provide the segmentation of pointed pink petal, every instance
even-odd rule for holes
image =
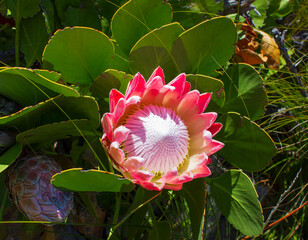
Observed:
[[[154,71],[151,76],[147,82],[147,86],[149,86],[152,82],[154,78],[158,76],[158,77],[162,78],[161,79],[164,86],[164,75],[163,71],[161,67],[157,67]]]
[[[170,184],[166,184],[164,187],[164,189],[168,189],[178,191],[182,189],[183,184],[176,184],[172,185]]]
[[[153,89],[157,89],[159,91],[164,85],[164,83],[161,77],[157,76],[150,81],[152,82],[148,82],[146,89],[146,90]]]
[[[139,96],[132,96],[125,101],[125,108],[130,107],[128,106],[139,104],[141,100],[141,97]]]
[[[204,93],[200,95],[198,102],[198,112],[196,113],[203,113],[210,101],[212,94],[213,93]]]
[[[115,141],[119,143],[120,144],[125,140],[126,140],[127,137],[130,132],[130,130],[122,125],[120,126],[114,130],[113,137],[113,141]]]
[[[121,164],[125,158],[125,154],[124,153],[119,147],[119,143],[117,142],[112,142],[110,146],[110,150],[109,152],[114,161],[115,161],[119,164]]]
[[[155,101],[159,102],[157,100],[162,100],[162,98],[159,99],[159,91],[156,89],[146,89],[143,96],[141,100],[141,103],[146,105],[151,104],[159,104],[162,102],[160,101],[160,103],[155,103]]]
[[[141,157],[136,156],[134,157],[129,157],[127,160],[123,161],[122,166],[128,170],[128,171],[135,170],[139,169],[143,164],[145,160],[145,159]]]
[[[181,184],[192,180],[193,178],[193,174],[191,172],[187,171],[183,173],[183,174],[176,177],[171,181],[167,183],[169,184]]]
[[[164,184],[159,184],[152,182],[141,182],[140,185],[144,188],[148,190],[151,190],[160,191],[164,188]]]
[[[205,165],[209,162],[208,159],[209,159],[207,155],[204,153],[200,153],[202,154],[197,154],[190,157],[189,160],[189,164],[187,170],[187,171],[191,171],[194,170],[199,167],[203,165]]]
[[[168,182],[170,181],[176,177],[178,173],[178,171],[176,167],[174,167],[174,168],[168,171],[164,174],[163,175],[159,180],[159,182]]]
[[[110,92],[109,97],[110,101],[109,102],[110,112],[113,113],[114,109],[120,98],[124,98],[124,95],[122,93],[115,89],[112,89]]]
[[[223,126],[221,123],[213,123],[212,126],[207,130],[209,131],[213,134],[211,135],[214,136],[220,131]]]
[[[105,133],[107,137],[111,142],[112,140],[113,123],[112,121],[113,115],[110,113],[106,113],[103,115],[102,122],[102,126]]]
[[[142,95],[145,89],[146,83],[143,77],[140,73],[137,73],[134,77],[129,83],[128,87],[125,94],[125,98],[127,99],[133,95],[140,96]]]
[[[183,73],[182,73],[175,78],[175,79],[168,83],[168,86],[172,86],[175,87],[175,91],[178,92],[180,97],[181,97],[185,86],[186,75]]]
[[[192,91],[187,93],[181,100],[177,109],[177,111],[181,117],[185,118],[186,115],[189,115],[194,114],[194,110],[195,106],[196,105],[200,95],[198,90],[194,90]]]
[[[134,172],[130,172],[130,175],[135,179],[140,182],[147,182],[151,180],[154,176],[155,175],[149,172],[150,171],[142,170],[138,170]]]
[[[223,148],[224,144],[218,141],[214,140],[212,140],[212,142],[207,146],[201,149],[209,156],[213,154]]]
[[[200,133],[200,131],[207,129],[211,127],[215,121],[217,117],[217,113],[213,112],[207,112],[209,113],[205,113],[199,114],[194,116],[189,123],[188,128],[190,134],[192,137],[192,135]]]
[[[194,173],[194,178],[197,178],[206,177],[212,174],[211,173],[211,172],[209,168],[205,165],[201,166],[198,168],[192,171],[193,175]]]
[[[115,126],[120,118],[123,114],[125,109],[125,100],[124,98],[120,98],[114,110],[113,115],[112,121],[113,121],[114,126]]]
[[[189,82],[185,82],[184,90],[183,90],[182,94],[183,96],[190,91],[191,87],[191,84]]]

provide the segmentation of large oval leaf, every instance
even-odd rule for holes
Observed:
[[[234,53],[234,45],[237,40],[237,32],[234,23],[230,19],[223,17],[218,17],[201,23],[186,31],[178,37],[174,45],[172,53],[177,64],[182,72],[209,75],[213,74],[214,70],[219,68],[225,64],[231,57]]]
[[[226,99],[225,103],[223,107],[223,112],[237,112],[243,115],[248,117],[252,120],[256,120],[263,115],[265,110],[265,106],[267,103],[267,97],[263,86],[263,82],[261,77],[257,71],[251,66],[247,64],[237,64],[229,68],[222,78],[225,87]]]
[[[263,218],[261,206],[255,189],[250,179],[243,172],[236,170],[231,170],[224,173],[219,177],[215,178],[211,181],[211,192],[220,211],[233,226],[244,234],[250,236],[256,236],[260,235],[263,231]]]
[[[57,174],[52,177],[51,182],[55,187],[62,190],[71,191],[83,191],[106,192],[129,192],[134,189],[134,184],[130,181],[122,176],[108,172],[104,171],[96,170],[83,170],[80,168],[73,169],[69,169]]]
[[[23,107],[36,104],[40,102],[56,96],[62,94],[65,96],[79,96],[79,93],[73,89],[64,85],[55,82],[47,78],[50,74],[47,70],[46,73],[41,75],[40,72],[35,72],[31,69],[19,68],[4,68],[0,70],[0,94],[10,99],[18,104]]]
[[[224,86],[223,82],[217,79],[210,77],[198,74],[194,75],[192,74],[188,74],[186,75],[187,79],[191,84],[192,89],[197,89],[202,93],[208,92],[212,92],[212,97],[210,102],[207,108],[206,109],[207,112],[213,111],[218,113],[225,100],[225,97]]]
[[[93,29],[84,27],[75,27],[71,28],[66,28],[62,30],[58,30],[50,40],[43,53],[43,61],[46,67],[51,68],[62,73],[68,83],[79,83],[85,85],[91,84],[97,76],[107,69],[114,53],[114,47],[110,39],[103,33]]]
[[[61,95],[56,97],[40,103],[34,106],[27,107],[14,114],[8,116],[0,117],[0,125],[14,128],[22,132],[30,129],[36,127],[47,124],[51,124],[56,122],[67,121],[71,119],[88,119],[92,128],[95,129],[99,126],[100,122],[100,117],[98,111],[98,107],[97,103],[94,98],[85,96],[81,97],[65,97]]]
[[[224,127],[215,137],[218,140],[224,143],[226,145],[218,152],[222,157],[233,165],[246,171],[257,171],[261,170],[266,167],[276,153],[276,149],[273,141],[267,133],[263,130],[256,124],[245,117],[240,116],[238,113],[229,113],[222,116],[218,121],[222,123]]]
[[[83,135],[84,136],[95,135],[95,133],[91,127],[90,121],[86,119],[81,120],[75,120],[59,122],[40,126],[21,133],[17,135],[16,140],[24,145],[35,143],[49,142],[53,142],[59,139],[63,138],[67,136],[79,136]]]
[[[128,54],[131,49],[136,42],[143,36],[149,32],[153,29],[160,27],[167,24],[171,22],[172,15],[171,12],[171,7],[168,3],[164,3],[160,0],[130,0],[120,8],[118,10],[114,15],[112,19],[111,26],[112,32],[117,42],[124,52],[124,53]]]
[[[132,72],[139,72],[147,78],[150,77],[153,71],[157,66],[161,66],[164,70],[164,73],[167,79],[171,79],[175,74],[179,74],[180,70],[177,65],[171,53],[173,44],[179,35],[184,32],[183,27],[178,23],[172,23],[159,28],[152,31],[140,39],[135,45],[132,49],[129,57],[131,66]]]

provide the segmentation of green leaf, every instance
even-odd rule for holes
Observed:
[[[55,2],[56,11],[59,18],[60,18],[61,22],[64,22],[65,20],[65,14],[69,7],[73,7],[78,8],[80,6],[81,2],[81,0],[64,0],[66,1],[60,0],[54,0]]]
[[[43,55],[43,63],[48,67],[53,66],[53,69],[60,72],[69,83],[79,83],[83,85],[90,85],[95,79],[98,76],[107,69],[114,53],[114,47],[110,39],[103,33],[93,29],[84,27],[74,27],[72,28],[66,28],[62,30],[58,30],[51,39],[45,49]]]
[[[268,10],[269,6],[268,0],[257,0],[259,1],[255,1],[253,4],[256,8],[256,10],[260,13],[258,14],[253,10],[249,11],[249,14],[252,18],[254,23],[257,28],[261,28],[264,24],[264,20],[266,17],[266,11]]]
[[[48,142],[53,142],[56,140],[63,138],[67,136],[96,135],[91,127],[90,122],[91,121],[83,119],[85,120],[77,120],[67,121],[40,126],[21,133],[16,137],[16,141],[21,143],[24,145],[35,143]]]
[[[39,4],[40,4],[40,0],[7,0],[7,5],[15,19],[17,19],[17,15],[18,16],[22,18],[32,17],[33,16],[40,11]]]
[[[218,153],[227,161],[233,165],[246,171],[259,171],[265,168],[271,160],[276,153],[276,149],[273,141],[267,133],[263,130],[256,124],[247,118],[241,116],[237,113],[229,113],[224,115],[217,120],[225,126],[223,128],[214,138],[224,143],[226,145]]]
[[[0,72],[0,94],[12,100],[17,103],[23,107],[36,104],[40,102],[56,96],[62,94],[65,96],[79,96],[78,92],[71,88],[54,82],[49,80],[45,76],[49,75],[49,76],[53,73],[47,73],[47,71],[42,75],[37,73],[43,73],[40,71],[35,72],[31,69],[19,68],[3,68]]]
[[[75,26],[79,26],[90,27],[101,31],[102,29],[101,21],[91,2],[91,5],[87,4],[87,6],[82,8],[77,8],[69,7],[67,11],[65,13],[65,20],[63,23],[64,26],[71,26],[71,27]]]
[[[180,73],[179,69],[176,62],[175,62],[171,53],[173,44],[179,35],[184,32],[183,27],[178,23],[172,23],[154,30],[147,34],[138,41],[132,49],[129,58],[132,72],[139,72],[146,78],[150,77],[154,69],[160,66],[164,69],[164,73],[167,79],[173,77],[175,73]]]
[[[175,60],[181,72],[209,75],[213,74],[214,70],[219,68],[225,64],[231,57],[234,53],[234,46],[237,41],[237,32],[233,21],[225,17],[218,17],[203,22],[182,33],[176,41],[172,52]]]
[[[195,180],[184,184],[182,192],[189,208],[189,214],[191,222],[191,226],[194,240],[202,239],[202,233],[203,221],[205,202],[206,189],[206,184],[203,177],[198,179],[195,179]]]
[[[133,77],[133,76],[124,72],[119,71],[111,69],[109,69],[103,73],[98,77],[95,80],[92,84],[90,88],[90,91],[94,97],[102,99],[105,98],[109,98],[109,96],[110,90],[114,88],[125,94],[125,92],[129,82]]]
[[[236,170],[231,170],[224,173],[220,176],[212,180],[211,185],[211,192],[220,211],[233,226],[244,234],[249,236],[253,236],[255,237],[263,233],[263,218],[261,206],[255,189],[250,179],[243,172]]]
[[[168,221],[161,221],[157,223],[153,226],[153,229],[149,232],[149,236],[148,238],[149,240],[166,239],[171,239],[171,232],[170,225]]]
[[[216,2],[216,0],[196,0],[197,4],[201,7],[202,11],[206,12],[207,13],[212,13],[216,14],[219,11],[223,11],[223,6],[224,2],[222,1]]]
[[[191,84],[192,89],[197,89],[202,93],[208,92],[212,92],[212,97],[210,102],[207,108],[206,109],[207,112],[211,112],[211,111],[215,112],[219,112],[221,107],[225,101],[225,97],[224,86],[223,82],[217,79],[210,77],[198,74],[195,75],[191,74],[187,74],[186,77],[188,82],[192,83]]]
[[[61,74],[58,73],[53,71],[49,71],[44,69],[33,69],[33,71],[39,75],[40,75],[45,78],[54,82],[58,82],[61,78],[62,77]]]
[[[171,22],[172,14],[170,5],[159,0],[154,0],[150,1],[146,0],[130,0],[120,8],[118,10],[114,15],[112,19],[111,26],[112,31],[113,35],[117,42],[124,52],[124,53],[128,54],[136,42],[143,36],[149,32],[154,29],[162,26]]]
[[[264,115],[265,110],[265,106],[267,103],[267,96],[263,86],[263,82],[261,77],[257,71],[251,66],[247,64],[236,64],[229,68],[226,73],[222,76],[222,80],[224,83],[226,96],[226,100],[222,111],[226,113],[227,112],[237,112],[253,120],[257,119]]]
[[[0,156],[0,173],[2,172],[20,155],[22,151],[22,145],[20,144],[16,144],[10,148],[4,153],[1,155]]]
[[[30,18],[22,19],[20,23],[20,29],[21,27],[20,36],[20,45],[21,51],[25,54],[25,58],[27,67],[33,66],[34,60],[41,61],[42,55],[44,48],[48,41],[49,36],[46,29],[45,20],[42,14],[43,13],[39,13],[34,16]]]
[[[128,55],[122,51],[122,50],[117,43],[114,43],[115,49],[115,54],[112,60],[111,61],[110,65],[110,69],[116,69],[120,71],[127,72],[131,71],[130,70],[130,64]]]
[[[55,28],[54,7],[52,2],[50,1],[52,0],[41,0],[41,4],[40,5],[44,14],[42,15],[44,16],[47,29],[48,34],[50,35],[54,32]]]
[[[100,117],[98,111],[98,107],[97,103],[94,98],[85,96],[81,97],[65,97],[61,95],[56,97],[40,103],[34,106],[27,107],[21,110],[15,114],[8,116],[0,117],[0,125],[8,127],[12,127],[18,129],[20,132],[28,130],[32,128],[47,124],[52,124],[56,122],[66,121],[70,119],[89,119],[91,128],[96,129],[100,124]]]
[[[51,182],[55,187],[62,190],[71,191],[83,191],[106,192],[131,192],[134,188],[134,184],[130,181],[122,176],[104,171],[96,170],[83,170],[80,168],[73,169],[69,169],[61,172],[57,174],[52,177]]]
[[[97,99],[100,109],[101,115],[105,112],[109,111],[109,96],[110,90],[114,88],[120,91],[121,91],[124,95],[129,82],[133,77],[133,76],[120,71],[109,69],[103,73],[97,78],[95,80],[92,84],[89,89],[93,96]]]

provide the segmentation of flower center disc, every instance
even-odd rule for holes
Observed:
[[[152,105],[150,105],[138,110],[129,116],[124,126],[130,130],[128,137],[122,145],[127,157],[139,156],[145,159],[145,162],[142,168],[153,173],[163,173],[174,168],[179,166],[185,159],[188,153],[189,141],[189,137],[186,125],[184,123],[178,115],[172,110],[168,108]]]

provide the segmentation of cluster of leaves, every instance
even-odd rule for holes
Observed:
[[[186,1],[134,0],[129,1],[77,0],[64,1],[52,0],[7,0],[1,2],[1,14],[7,18],[13,17],[15,25],[5,24],[1,32],[2,39],[1,52],[15,48],[15,64],[11,61],[5,62],[16,67],[0,67],[0,95],[16,103],[20,109],[0,117],[0,129],[16,137],[16,142],[5,145],[5,151],[0,157],[0,183],[3,187],[3,171],[24,151],[42,152],[65,158],[64,168],[68,169],[52,178],[53,185],[63,190],[78,192],[83,203],[92,214],[97,217],[92,203],[84,192],[102,192],[96,197],[112,215],[113,220],[105,223],[111,224],[109,237],[130,239],[145,237],[152,239],[168,239],[172,236],[200,239],[207,236],[203,210],[213,203],[212,210],[221,212],[227,220],[244,235],[257,236],[263,233],[263,218],[261,205],[250,177],[252,172],[257,172],[266,168],[276,152],[273,140],[256,122],[264,115],[268,100],[260,73],[248,64],[232,64],[232,58],[238,38],[238,30],[231,17],[216,17],[226,11],[226,6],[217,1]],[[138,71],[147,79],[157,66],[162,66],[167,81],[184,71],[193,88],[203,92],[213,92],[213,98],[206,111],[219,112],[219,121],[225,126],[215,138],[226,145],[213,159],[213,177],[205,179],[199,179],[184,185],[183,190],[178,192],[164,191],[160,193],[147,191],[116,175],[99,141],[102,134],[100,119],[103,113],[108,111],[108,96],[111,89],[116,88],[124,92],[130,79]],[[289,13],[295,6],[282,1],[255,1],[261,17],[251,14],[257,26],[269,26],[271,22]],[[221,159],[225,165],[236,169],[222,171],[219,167]],[[0,195],[4,200],[0,214],[1,218],[6,199],[1,189]],[[55,144],[69,146],[60,151]],[[267,71],[268,80],[274,73]],[[183,221],[182,213],[190,219]],[[210,187],[206,188],[205,180]]]

